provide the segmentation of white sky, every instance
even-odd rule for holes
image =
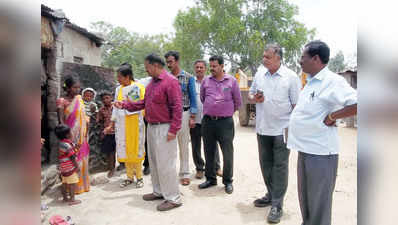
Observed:
[[[178,10],[182,10],[189,6],[195,5],[193,0],[175,0],[171,1],[159,0],[114,0],[110,1],[78,0],[41,0],[42,3],[53,9],[57,9],[61,8],[72,22],[82,27],[89,28],[90,22],[105,21],[117,26],[122,26],[133,32],[150,34],[167,33],[173,32],[173,22]],[[299,15],[297,19],[309,28],[316,28],[317,32],[316,39],[320,39],[326,42],[331,48],[331,55],[334,56],[338,50],[342,50],[346,57],[352,55],[357,50],[357,0],[288,0],[299,7]]]

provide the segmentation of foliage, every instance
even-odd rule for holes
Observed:
[[[345,69],[346,69],[346,65],[347,66],[344,59],[344,55],[342,51],[339,51],[334,57],[330,58],[328,65],[328,68],[332,71],[336,73],[341,72]]]
[[[153,52],[161,55],[163,51],[163,46],[168,42],[170,42],[167,35],[160,34],[158,35],[141,35],[136,33],[132,33],[121,27],[116,27],[104,21],[100,21],[98,22],[92,23],[90,27],[92,31],[104,37],[105,41],[104,45],[102,47],[102,66],[113,68],[117,68],[122,63],[127,62],[131,64],[133,68],[134,76],[137,78],[147,77],[147,74],[144,67],[144,57]]]
[[[298,59],[301,54],[302,47],[307,41],[313,37],[315,30],[309,30],[301,23],[293,19],[298,13],[297,7],[284,0],[197,0],[195,6],[179,12],[175,19],[174,26],[176,31],[173,43],[174,47],[181,51],[183,63],[181,64],[187,65],[196,59],[201,58],[205,55],[223,55],[227,62],[231,63],[233,67],[239,67],[243,69],[249,69],[253,75],[261,62],[264,48],[266,44],[275,42],[280,44],[285,49],[285,54],[284,59],[287,65],[298,71]]]

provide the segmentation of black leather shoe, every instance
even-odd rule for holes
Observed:
[[[272,207],[268,215],[268,218],[267,219],[269,223],[279,223],[281,218],[283,214],[283,210],[280,208],[276,207]]]
[[[200,190],[201,189],[205,189],[210,187],[213,186],[217,185],[217,182],[206,181],[204,182],[198,186]]]
[[[145,175],[149,175],[150,173],[150,167],[148,166],[144,168],[143,173]]]
[[[268,206],[272,204],[272,201],[268,194],[267,195],[261,198],[257,199],[253,202],[256,208],[257,207],[264,207]]]
[[[233,185],[232,184],[229,184],[225,185],[225,191],[227,194],[231,194],[233,191]]]

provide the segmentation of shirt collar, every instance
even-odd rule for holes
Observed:
[[[194,77],[195,81],[198,81],[196,74]],[[206,75],[204,75],[204,78],[203,76],[202,81],[206,78]]]
[[[176,76],[178,77],[181,76],[185,76],[185,71],[181,69],[180,73]]]
[[[158,80],[162,80],[166,77],[167,73],[166,69],[165,71],[164,69],[161,74],[156,78],[154,79]]]
[[[313,79],[316,79],[322,81],[324,78],[326,74],[329,70],[328,69],[326,65],[325,67],[314,76]]]
[[[283,68],[284,70],[282,63],[279,68],[273,75],[285,76],[285,74],[283,72]],[[265,74],[266,75],[271,76],[271,75],[268,69],[267,70]]]
[[[212,79],[218,82],[222,82],[222,81],[230,79],[229,75],[225,73],[224,74],[224,75],[222,79],[223,80],[218,81],[217,79],[213,77],[213,75],[210,76],[210,79]]]

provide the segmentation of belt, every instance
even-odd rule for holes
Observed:
[[[188,111],[190,108],[191,107],[183,107],[183,111]]]
[[[154,123],[149,122],[147,123],[153,126],[164,124],[168,124],[170,122],[152,122]]]
[[[207,118],[211,120],[221,120],[231,118],[231,116],[224,117],[222,116],[214,116],[204,115],[204,118]]]

